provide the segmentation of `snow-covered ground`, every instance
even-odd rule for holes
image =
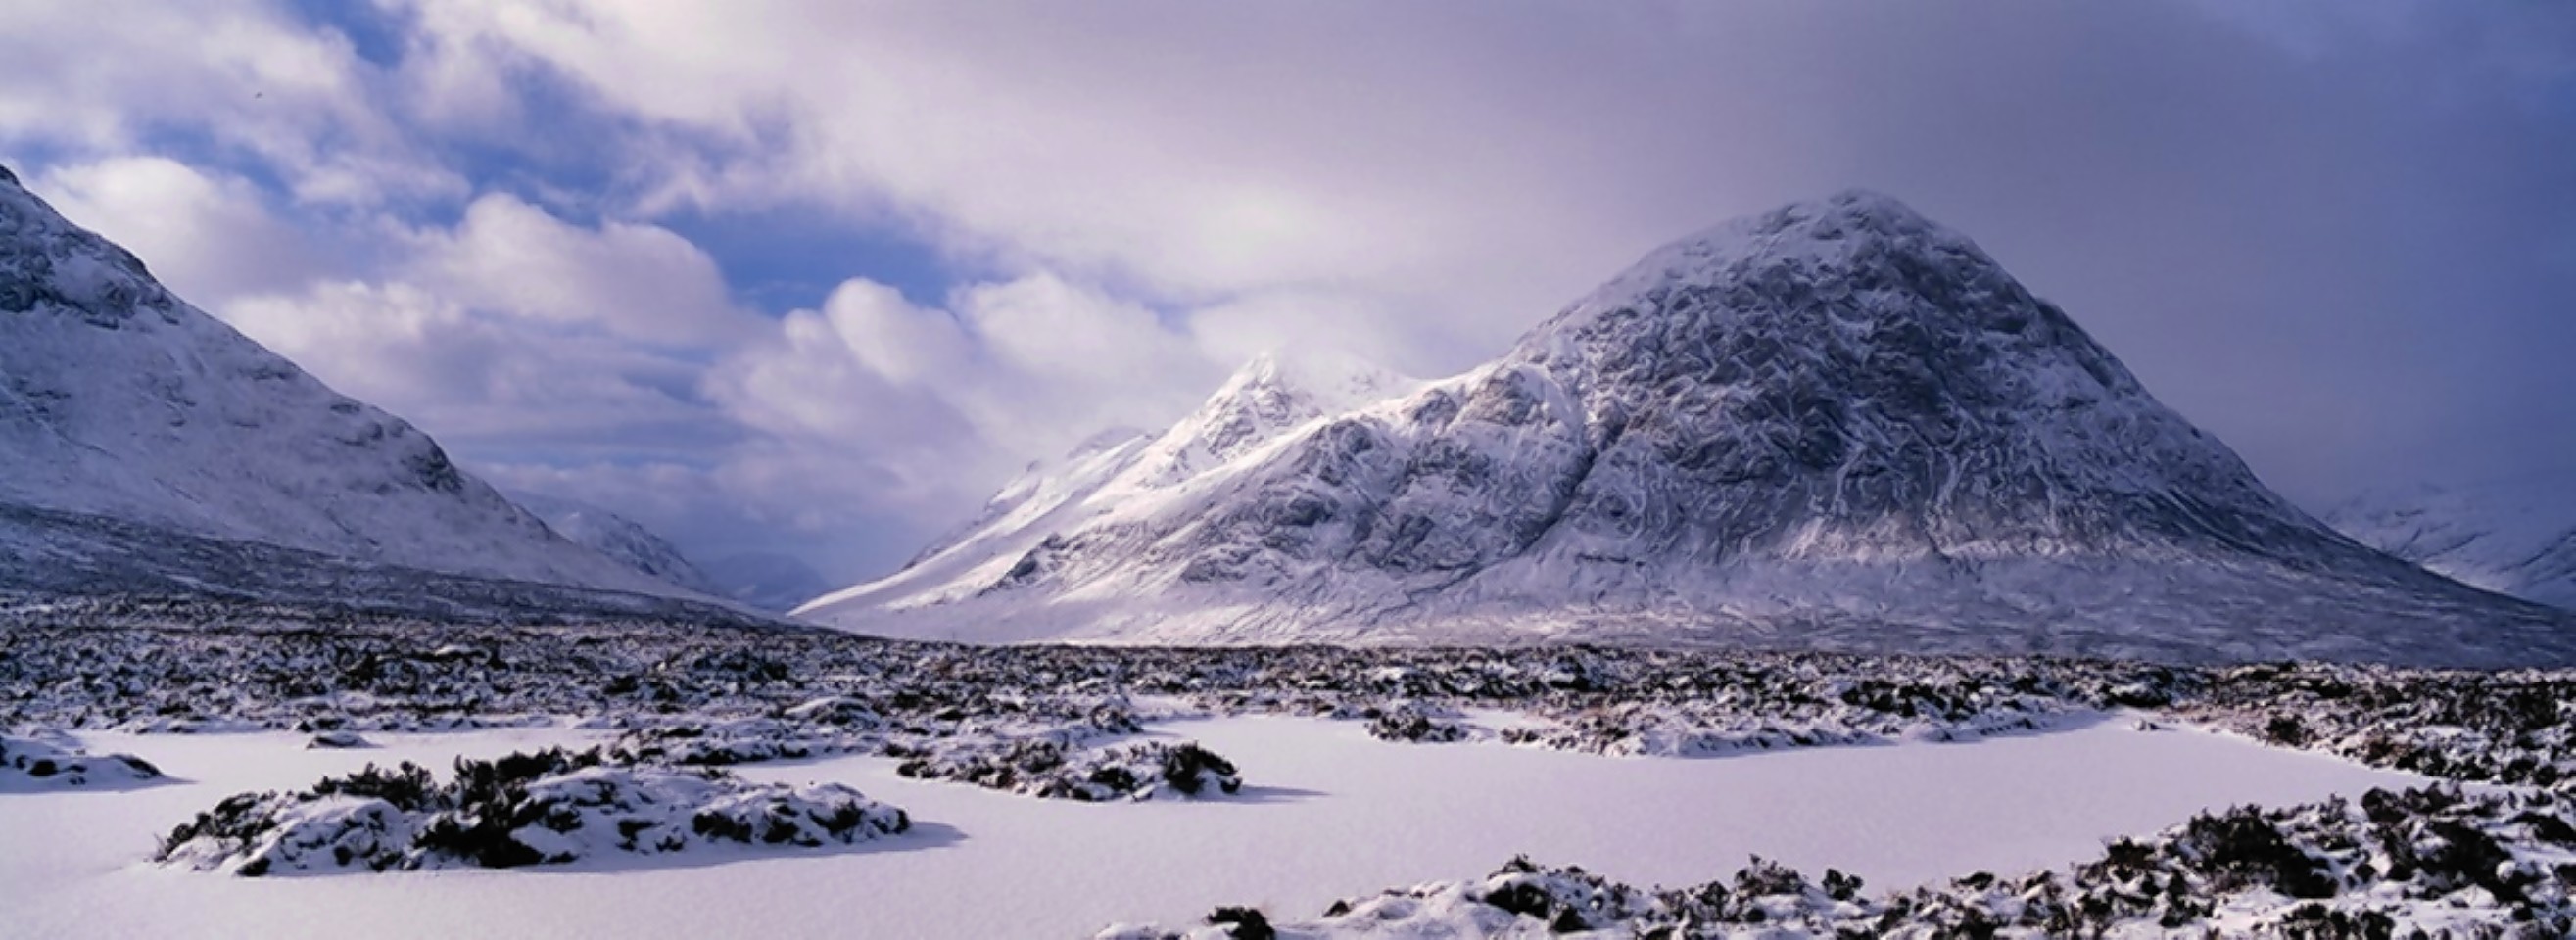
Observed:
[[[89,751],[135,753],[180,782],[132,791],[19,794],[0,797],[0,883],[10,890],[0,936],[590,936],[1083,937],[1121,920],[1192,924],[1218,904],[1260,904],[1276,916],[1313,917],[1332,901],[1392,886],[1475,875],[1520,852],[1638,884],[1692,885],[1736,870],[1754,853],[1817,872],[1828,865],[1863,877],[1875,891],[1987,870],[2013,872],[2092,858],[2110,835],[2150,833],[2204,809],[2246,802],[2286,805],[2423,779],[2191,729],[2143,731],[2126,715],[2072,720],[2055,731],[1962,743],[1832,747],[1698,760],[1611,757],[1491,744],[1427,745],[1375,741],[1359,722],[1241,716],[1157,726],[1155,734],[1197,740],[1241,763],[1246,786],[1235,797],[1090,805],[900,777],[887,757],[853,757],[736,767],[753,781],[845,783],[911,814],[912,832],[855,846],[785,853],[748,849],[591,861],[536,870],[407,872],[243,879],[152,866],[154,840],[227,795],[245,790],[306,787],[322,775],[406,759],[442,768],[451,758],[601,742],[596,733],[559,728],[498,729],[451,735],[370,734],[375,750],[307,749],[308,735],[81,735]]]

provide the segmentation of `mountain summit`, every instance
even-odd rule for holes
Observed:
[[[1567,411],[1555,425],[1569,467],[1544,485],[1549,546],[1627,558],[1676,553],[1703,559],[1984,560],[2039,556],[2186,556],[2246,552],[2321,561],[2354,548],[2264,488],[2231,451],[2155,401],[2132,375],[2056,307],[2033,296],[1973,244],[1886,197],[1857,190],[1722,226],[1663,248],[1526,337],[1462,407],[1485,414],[1561,402]]]
[[[1299,424],[1144,495],[1090,496],[1086,512],[1013,519],[1023,552],[1008,564],[907,572],[809,605],[806,614],[865,630],[975,639],[1069,638],[1198,642],[1337,640],[1581,640],[1706,643],[1916,652],[2062,652],[2192,659],[2298,656],[2444,662],[2576,659],[2576,627],[2558,615],[2436,577],[2336,534],[2271,492],[2226,447],[2165,407],[2058,308],[2033,296],[1974,244],[1887,197],[1855,190],[1722,225],[1663,247],[1531,332],[1500,360],[1457,377]],[[1205,432],[1187,422],[1146,447]],[[1017,484],[1030,492],[1065,485],[1061,476]]]

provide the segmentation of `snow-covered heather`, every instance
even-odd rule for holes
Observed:
[[[1596,648],[982,648],[882,641],[821,631],[716,628],[643,622],[504,628],[360,617],[243,630],[165,623],[166,609],[0,609],[0,725],[189,732],[267,728],[364,733],[519,726],[576,718],[603,729],[638,731],[637,746],[670,763],[714,764],[859,752],[927,758],[1043,735],[1080,747],[1113,745],[1137,723],[1193,714],[1287,714],[1355,720],[1393,741],[1496,739],[1558,750],[1710,757],[1776,748],[1956,739],[2029,731],[2105,707],[2148,709],[2282,744],[2450,779],[2576,788],[2576,674],[2567,671],[2455,672],[2322,664],[2206,668],[2058,658],[1892,657]],[[1259,775],[1259,755],[1227,754]]]
[[[907,778],[960,781],[1020,794],[1085,802],[1209,797],[1238,794],[1243,782],[1234,763],[1192,741],[1175,744],[1153,741],[1118,746],[1096,747],[1070,746],[1054,735],[968,742],[905,758],[896,771]]]
[[[1230,794],[1242,785],[1233,763],[1194,745],[1129,740],[1143,730],[1134,711],[1121,701],[1104,701],[1074,720],[983,715],[968,721],[961,711],[927,722],[889,719],[859,700],[833,695],[786,708],[778,717],[720,720],[638,719],[613,744],[608,754],[618,762],[687,767],[712,767],[857,754],[898,758],[897,771],[906,778],[951,781],[1037,797],[1092,802]],[[627,724],[629,719],[609,719],[593,725]]]
[[[22,735],[0,734],[0,793],[27,792],[59,789],[115,789],[151,784],[165,779],[158,767],[128,754],[92,754],[83,750],[75,738],[62,733],[42,730]]]
[[[2576,797],[2576,683],[2562,673],[2426,674],[2376,668],[2339,668],[2305,664],[2246,666],[2225,671],[2204,691],[2172,709],[2179,715],[2223,726],[2277,745],[2325,751],[2370,764],[2455,780],[2537,786]]]
[[[1901,892],[1867,893],[1865,880],[1832,868],[1813,879],[1791,867],[1757,858],[1733,875],[1686,888],[1641,890],[1574,867],[1546,869],[1519,858],[1484,879],[1428,883],[1337,901],[1317,919],[1277,923],[1255,906],[1218,907],[1194,930],[1122,925],[1102,931],[1097,940],[1181,940],[1541,937],[1545,936],[1694,938],[2007,937],[2253,935],[2319,938],[2384,938],[2398,936],[2561,938],[2575,930],[2576,805],[2548,793],[2480,793],[2429,789],[2368,792],[2357,802],[2340,798],[2281,811],[2242,807],[2200,815],[2148,838],[2115,840],[2094,860],[2066,868],[1999,877],[1987,871]]]
[[[239,879],[164,869],[148,862],[158,838],[233,792],[307,787],[322,776],[403,760],[441,767],[455,757],[603,743],[604,733],[563,727],[496,729],[449,735],[375,734],[376,751],[306,750],[302,734],[85,735],[90,749],[137,752],[189,783],[117,793],[15,795],[0,802],[0,844],[40,848],[0,852],[0,879],[16,897],[0,934],[307,936],[458,936],[1085,937],[1117,921],[1191,924],[1220,904],[1256,904],[1285,920],[1317,917],[1333,900],[1485,870],[1514,855],[1576,861],[1627,884],[1694,885],[1739,869],[1753,853],[1815,872],[1834,866],[1881,890],[1941,882],[1970,870],[2023,871],[2096,858],[2109,836],[2151,833],[2205,809],[2247,802],[2284,806],[2421,780],[2197,730],[2140,731],[2134,718],[2106,716],[2089,724],[1967,743],[1809,749],[1692,761],[1605,756],[1490,744],[1427,746],[1376,741],[1361,723],[1275,717],[1222,718],[1148,727],[1154,741],[1196,740],[1245,764],[1250,780],[1234,798],[1095,805],[902,778],[893,759],[859,756],[733,767],[746,780],[780,784],[841,783],[911,812],[914,832],[852,848],[807,853],[709,852],[650,858],[597,858],[528,873],[454,870],[345,877]]]
[[[841,784],[757,784],[714,769],[679,770],[611,764],[600,749],[573,753],[557,748],[482,761],[458,759],[452,777],[442,781],[414,762],[325,778],[308,790],[237,793],[172,831],[154,857],[172,866],[253,877],[291,872],[559,865],[619,852],[646,855],[677,853],[718,845],[810,849],[899,835],[910,828],[907,815]]]

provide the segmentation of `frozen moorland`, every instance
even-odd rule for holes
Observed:
[[[2314,929],[2305,936],[2374,936],[2378,924],[2564,930],[2565,800],[2576,797],[2568,711],[2576,673],[2428,671],[2325,663],[2190,667],[2073,659],[1890,657],[1589,648],[1224,648],[973,647],[879,640],[821,631],[610,622],[502,627],[127,602],[20,610],[0,630],[0,726],[59,748],[134,754],[176,780],[138,790],[13,792],[0,805],[9,871],[38,901],[0,934],[72,928],[104,916],[133,933],[220,922],[240,933],[307,935],[362,908],[392,907],[411,919],[367,933],[675,934],[1084,936],[1127,922],[1259,936],[1202,922],[1221,905],[1255,910],[1283,936],[1504,936],[1546,934],[1575,909],[1589,931],[1717,935],[1794,926],[1812,936],[1988,925],[2045,936],[2077,923],[2133,933]],[[871,884],[879,921],[857,927],[812,897],[843,883]],[[1469,877],[1523,853],[1543,864],[1503,873],[1518,888]],[[692,910],[680,898],[760,897],[749,909]],[[575,876],[459,875],[454,868],[525,867]],[[1754,854],[1804,872],[1733,875]],[[289,874],[292,889],[222,888]],[[1021,885],[1006,900],[979,896],[975,884]]]
[[[1320,918],[1276,925],[1256,906],[1219,907],[1196,931],[1124,926],[1102,931],[1098,940],[1530,936],[1564,935],[1672,938],[2037,937],[2221,934],[2298,937],[2565,936],[2576,910],[2569,893],[2576,868],[2576,811],[2564,797],[2425,788],[2369,791],[2358,803],[2341,798],[2281,811],[2246,806],[2202,815],[2148,837],[2114,839],[2094,859],[2068,867],[2006,877],[1981,872],[1905,891],[1867,894],[1865,879],[1829,868],[1819,878],[1759,857],[1729,877],[1679,889],[1641,889],[1572,867],[1543,869],[1520,857],[1481,880],[1435,882],[1332,903]]]

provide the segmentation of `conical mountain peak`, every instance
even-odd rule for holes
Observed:
[[[1920,319],[2014,332],[2040,318],[2070,327],[2055,310],[2040,302],[1969,238],[1927,219],[1897,199],[1868,190],[1852,189],[1719,224],[1662,246],[1574,304],[1531,338],[1545,341],[1552,332],[1604,317],[1681,315],[1707,329],[1762,328],[1768,321],[1830,311],[1846,329],[1888,319]]]
[[[2576,629],[2546,613],[2440,579],[2333,533],[2274,494],[2225,446],[2164,406],[2058,308],[2035,297],[1973,243],[1884,195],[1856,189],[1727,223],[1670,243],[1534,330],[1500,360],[1381,405],[1235,424],[1280,365],[1258,361],[1204,409],[1147,448],[1155,486],[1099,487],[1084,514],[1056,513],[1023,554],[807,610],[821,619],[916,635],[1188,641],[1536,638],[1741,643],[1920,652],[2050,651],[2192,659],[2297,655],[2460,663],[2535,655],[2576,662]]]

